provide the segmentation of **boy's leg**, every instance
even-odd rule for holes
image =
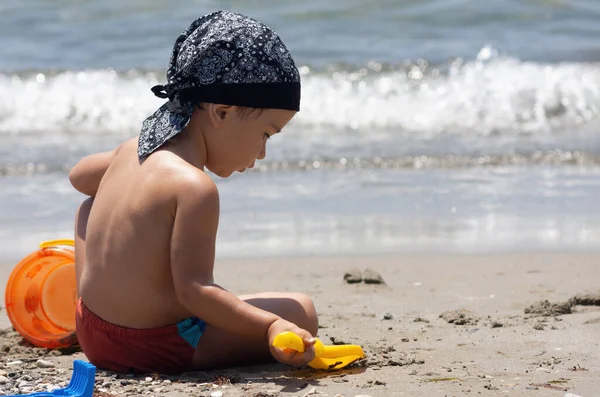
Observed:
[[[74,238],[75,244],[74,251],[75,255],[76,281],[77,291],[79,291],[79,287],[81,275],[85,260],[85,252],[86,231],[90,213],[94,199],[91,197],[83,201],[76,214],[75,219],[75,233]]]
[[[195,369],[208,369],[264,362],[275,360],[271,356],[267,342],[263,339],[257,340],[245,339],[237,335],[226,332],[207,324],[205,330],[198,343],[194,357]],[[296,293],[262,293],[258,294],[240,296],[241,299],[255,306],[278,315],[279,316],[316,336],[318,329],[318,320],[315,308],[310,298],[304,294]]]

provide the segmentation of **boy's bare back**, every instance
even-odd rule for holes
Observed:
[[[196,175],[197,180],[211,189],[214,184],[210,178],[171,152],[163,149],[140,164],[137,155],[137,140],[130,140],[120,147],[105,174],[99,187],[88,222],[86,243],[87,261],[82,271],[79,288],[80,295],[88,307],[104,320],[118,325],[135,328],[152,328],[174,323],[192,315],[179,301],[174,289],[170,261],[170,243],[177,203],[177,192],[181,187],[183,174]],[[208,257],[215,253],[205,252]]]

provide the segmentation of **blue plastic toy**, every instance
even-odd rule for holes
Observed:
[[[75,397],[92,397],[94,391],[96,370],[95,366],[87,362],[80,360],[75,360],[74,362],[73,375],[69,384],[66,388],[58,389],[51,392],[36,392],[20,396],[43,397],[70,396]],[[6,396],[9,397],[18,397],[16,396]]]

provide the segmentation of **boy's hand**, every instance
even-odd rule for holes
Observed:
[[[272,323],[268,330],[268,337],[270,352],[275,359],[280,362],[297,368],[302,366],[313,360],[315,357],[314,345],[315,341],[314,337],[307,331],[284,319],[279,319]],[[305,350],[302,354],[292,350],[286,351],[273,346],[273,341],[277,335],[285,331],[289,331],[294,333],[301,337],[304,342]]]

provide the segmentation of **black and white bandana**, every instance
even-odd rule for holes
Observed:
[[[167,84],[154,86],[152,90],[155,95],[169,100],[143,122],[138,144],[138,157],[142,158],[149,155],[186,127],[190,120],[195,104],[206,102],[257,108],[285,109],[298,111],[300,107],[300,75],[288,50],[276,33],[262,23],[243,15],[225,11],[218,11],[195,20],[177,39],[174,45],[167,73]]]

